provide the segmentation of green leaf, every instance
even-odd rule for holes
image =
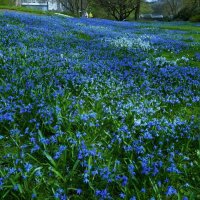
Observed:
[[[56,168],[56,164],[52,157],[46,152],[44,151],[43,153],[48,160],[49,160],[51,165],[55,168]]]
[[[65,179],[64,178],[59,171],[58,172],[55,168],[49,167],[49,171],[50,169],[53,173],[54,171],[54,174],[58,176],[60,178],[65,182]]]
[[[25,155],[27,155],[35,161],[40,164],[42,163],[30,154],[28,153]]]

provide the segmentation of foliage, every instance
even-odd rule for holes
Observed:
[[[88,4],[87,10],[90,12],[92,12],[93,16],[96,18],[112,19],[114,19],[109,13],[105,11],[105,9],[100,6],[97,2],[92,0],[92,1],[90,0]]]
[[[179,19],[182,20],[187,21],[191,18],[193,17],[191,16],[195,16],[200,14],[200,8],[198,7],[184,7],[184,8],[179,11],[179,12],[175,17],[175,19]]]
[[[189,20],[189,19],[192,15],[192,10],[186,7],[182,8],[184,9],[181,9],[175,17],[175,19],[184,20],[185,21]]]
[[[178,15],[177,14],[179,10],[180,10],[183,5],[182,0],[164,0],[164,5],[162,6],[164,6],[166,11],[169,16],[171,15],[172,16]]]
[[[149,3],[143,2],[141,5],[141,13],[144,14],[148,14],[153,12],[152,8]]]
[[[190,16],[190,21],[193,22],[200,22],[200,13],[199,15],[195,15],[191,17]]]
[[[157,3],[153,3],[152,6],[153,11],[155,14],[159,13],[165,15],[163,16],[170,18],[168,19],[173,18],[176,20],[182,20],[187,21],[191,17],[194,15],[198,15],[198,11],[200,7],[200,0],[159,0],[155,2]]]
[[[5,5],[5,6],[8,5],[14,5],[15,4],[15,0],[0,0],[0,6]]]
[[[161,14],[165,16],[172,16],[176,15],[178,11],[182,8],[182,0],[158,0],[153,3],[152,4],[153,13],[156,14]]]
[[[199,24],[178,22],[174,23],[134,23],[95,19],[64,18],[53,16],[39,16],[21,13],[5,12],[0,15],[0,146],[1,150],[0,159],[0,199],[5,200],[50,199],[105,200],[116,200],[125,199],[129,200],[178,199],[199,199],[200,165],[200,145],[199,141],[200,123],[200,69],[198,64],[200,59],[199,32]]]
[[[97,5],[103,7],[106,12],[117,20],[119,21],[123,21],[123,20],[127,19],[134,10],[137,11],[137,15],[138,15],[140,7],[141,0],[126,0],[122,1],[118,0],[98,0],[96,1],[95,1]]]

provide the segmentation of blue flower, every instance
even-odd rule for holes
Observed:
[[[177,193],[176,189],[172,186],[168,186],[166,193],[167,197],[168,196],[176,195]]]
[[[162,186],[162,182],[160,181],[157,182],[158,187],[161,187]]]
[[[33,165],[29,163],[25,163],[24,166],[24,167],[26,171],[26,172],[30,172],[33,166],[31,166]]]
[[[124,193],[120,193],[119,197],[120,195],[120,198],[124,199],[126,196]]]
[[[60,189],[57,189],[54,195],[55,198],[61,200],[67,200],[67,198],[66,194],[65,194],[63,189],[62,188],[58,188]]]
[[[16,184],[13,186],[13,190],[17,191],[19,188],[18,184]]]
[[[195,53],[195,56],[198,61],[200,61],[200,53]]]
[[[4,180],[1,176],[0,179],[0,191],[3,185],[5,183],[3,182]]]
[[[81,189],[77,189],[76,191],[79,196],[82,192],[82,190]]]
[[[66,146],[65,145],[61,145],[60,147],[59,145],[59,148],[57,152],[55,154],[53,158],[56,160],[57,159],[59,159],[63,152],[64,150],[65,152]]]
[[[129,164],[128,167],[129,173],[133,176],[136,174],[134,170],[135,170],[135,168],[133,164]]]
[[[121,178],[122,180],[122,186],[126,186],[128,183],[128,177],[123,175]]]
[[[96,190],[95,192],[96,196],[100,197],[102,200],[107,199],[111,198],[110,197],[110,195],[108,191],[106,190],[108,189],[103,189],[105,190]]]
[[[191,113],[186,111],[198,107],[200,100],[200,69],[196,67],[190,67],[200,60],[200,53],[196,52],[193,58],[189,59],[183,55],[182,59],[176,59],[176,53],[184,52],[192,47],[197,50],[198,44],[191,38],[186,42],[184,38],[184,32],[177,30],[166,30],[164,25],[157,23],[134,23],[97,19],[84,19],[37,16],[12,12],[7,12],[0,16],[0,97],[0,140],[2,149],[0,186],[1,194],[6,193],[6,185],[13,185],[14,190],[21,189],[19,183],[23,185],[32,175],[34,192],[39,197],[39,189],[44,179],[54,191],[55,199],[67,199],[67,188],[59,173],[64,177],[70,175],[70,188],[83,184],[86,190],[75,189],[75,198],[84,193],[84,195],[95,193],[95,198],[100,200],[120,198],[135,200],[136,196],[130,197],[130,193],[134,187],[134,179],[139,180],[140,195],[146,200],[152,196],[146,190],[150,185],[149,178],[155,183],[161,191],[170,184],[171,180],[179,185],[183,185],[176,174],[180,174],[184,177],[187,171],[192,171],[195,165],[188,153],[199,138],[198,114],[194,112],[194,117],[190,117]],[[55,174],[44,158],[44,151],[48,152],[53,158],[56,163]],[[162,199],[169,198],[177,193],[175,187],[169,186],[164,193],[160,193]],[[162,56],[163,52],[170,53],[175,60]],[[185,148],[181,148],[189,139],[190,145]],[[183,22],[174,22],[173,26],[183,25]],[[184,187],[190,192],[189,181]],[[183,160],[183,165],[179,165],[178,160]],[[57,176],[56,182],[51,181]],[[164,178],[174,176],[169,180]],[[146,187],[141,189],[142,185]]]
[[[146,189],[144,188],[142,188],[141,191],[142,193],[146,193]]]
[[[167,171],[170,172],[179,174],[180,172],[177,168],[175,163],[171,163],[171,166],[167,168]]]
[[[35,199],[37,196],[34,192],[31,196],[32,199]]]

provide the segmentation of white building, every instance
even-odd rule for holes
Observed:
[[[56,0],[17,0],[16,3],[17,6],[21,6],[30,8],[44,10],[44,11],[51,10],[57,10],[62,11],[63,9],[61,4]]]

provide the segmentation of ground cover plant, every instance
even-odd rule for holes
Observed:
[[[199,140],[200,124],[200,24],[195,24],[178,22],[168,23],[140,23],[120,22],[96,19],[87,19],[65,18],[53,16],[40,16],[11,12],[1,12],[0,17],[0,164],[0,199],[50,199],[89,199],[93,200],[114,199],[141,200],[152,199],[200,199],[200,181],[200,144]]]

